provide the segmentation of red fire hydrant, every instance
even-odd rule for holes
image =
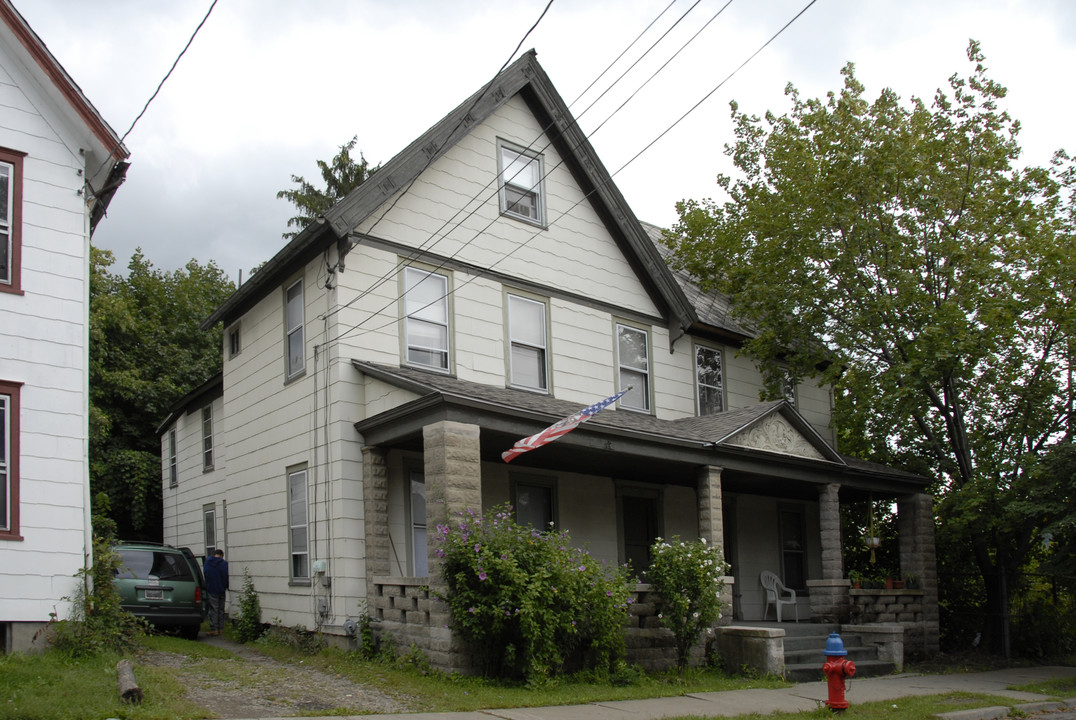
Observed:
[[[828,699],[826,704],[831,710],[841,712],[849,708],[849,704],[845,698],[845,678],[852,678],[855,674],[855,664],[846,658],[847,652],[838,633],[831,633],[828,637],[825,652],[826,660],[822,669],[827,678],[828,688]]]

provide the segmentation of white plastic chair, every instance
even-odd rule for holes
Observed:
[[[796,622],[798,623],[798,607],[795,590],[786,587],[781,581],[776,574],[770,571],[763,571],[760,575],[760,581],[766,593],[766,607],[763,620],[768,616],[769,609],[771,604],[775,606],[776,610],[777,621],[782,623],[782,605],[792,605],[795,609]]]

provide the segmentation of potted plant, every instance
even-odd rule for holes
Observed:
[[[908,589],[919,589],[919,582],[918,577],[912,574],[910,574],[905,576],[905,587]]]
[[[862,575],[859,571],[853,570],[848,571],[848,578],[851,583],[852,587],[856,589],[860,589],[862,582]]]

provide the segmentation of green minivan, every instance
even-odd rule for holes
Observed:
[[[157,628],[177,628],[184,638],[196,639],[202,622],[206,615],[208,603],[204,577],[200,566],[190,549],[150,542],[120,542],[114,549],[121,559],[113,581],[120,595],[122,608],[145,620]]]

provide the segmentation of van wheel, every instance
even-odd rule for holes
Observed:
[[[183,638],[190,640],[197,640],[200,627],[199,625],[186,625],[180,627],[180,633]]]

